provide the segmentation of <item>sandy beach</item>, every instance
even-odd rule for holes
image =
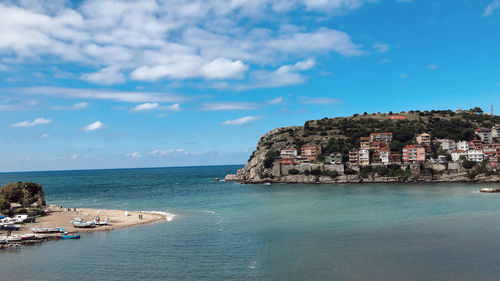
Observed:
[[[48,209],[51,211],[49,215],[37,218],[35,223],[29,223],[23,224],[20,230],[14,233],[31,233],[31,228],[54,228],[56,227],[65,228],[67,232],[79,232],[108,231],[117,229],[164,221],[170,221],[172,217],[165,213],[155,213],[131,211],[119,210],[93,209],[82,208],[70,209],[52,206]],[[109,219],[109,225],[90,228],[75,228],[71,223],[76,217],[80,217],[85,221],[91,221],[98,216],[103,220]],[[138,216],[142,214],[142,219]]]

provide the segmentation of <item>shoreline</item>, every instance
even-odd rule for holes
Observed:
[[[167,213],[160,213],[137,211],[116,210],[108,209],[71,208],[64,208],[57,206],[49,205],[49,209],[50,213],[46,216],[38,217],[34,223],[30,223],[22,224],[20,230],[16,231],[16,233],[32,233],[31,228],[64,228],[68,233],[84,232],[107,231],[164,221],[171,221],[174,216]],[[70,223],[77,217],[79,217],[85,221],[91,221],[98,216],[104,221],[109,218],[109,225],[102,226],[98,226],[91,228],[76,228]],[[143,215],[141,220],[138,215]],[[128,216],[124,215],[127,211]]]

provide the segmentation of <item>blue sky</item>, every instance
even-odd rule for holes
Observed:
[[[2,0],[0,7],[0,171],[176,166],[245,163],[261,135],[277,126],[302,125],[305,120],[351,115],[355,113],[399,111],[414,109],[451,109],[479,106],[489,110],[491,103],[500,111],[500,54],[500,0],[471,1],[463,0],[435,1],[413,0],[224,0],[62,1]]]

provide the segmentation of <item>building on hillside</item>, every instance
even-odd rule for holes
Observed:
[[[280,159],[280,164],[283,165],[295,165],[295,158],[284,158]]]
[[[296,157],[298,154],[297,155],[297,150],[293,148],[285,148],[281,150],[280,154],[282,158]]]
[[[469,143],[466,141],[460,141],[456,143],[456,144],[457,149],[455,150],[459,150],[468,151],[469,149]]]
[[[467,151],[467,157],[469,161],[480,162],[484,160],[484,155],[482,150],[473,149],[469,149],[471,150]]]
[[[408,145],[403,148],[403,162],[406,163],[425,162],[426,158],[426,156],[425,147],[418,145]]]
[[[381,162],[385,165],[389,164],[389,160],[390,150],[388,147],[381,147],[379,151],[379,155]]]
[[[483,145],[481,140],[473,140],[469,141],[469,150],[482,150]]]
[[[447,151],[456,150],[457,148],[456,142],[454,140],[448,139],[445,139],[441,140],[441,145],[442,150]]]
[[[418,144],[423,144],[427,145],[431,143],[431,138],[430,134],[427,133],[417,134],[416,140]]]
[[[353,149],[349,151],[349,164],[352,165],[358,165],[359,163],[359,150],[357,149]]]
[[[401,164],[401,154],[397,153],[392,153],[392,151],[389,155],[389,164]]]
[[[467,157],[467,151],[463,150],[455,150],[451,151],[451,153],[452,161],[455,162],[459,161],[461,156],[463,156]]]
[[[380,133],[372,133],[370,134],[371,142],[381,141],[385,141],[386,143],[390,143],[392,140],[392,136],[393,138],[392,132],[384,132]]]
[[[406,118],[406,117],[401,115],[398,115],[394,116],[389,116],[389,119],[400,120],[405,120]]]
[[[493,142],[492,133],[490,129],[484,128],[480,128],[475,130],[475,134],[479,136],[479,137],[483,143],[490,144]]]
[[[342,153],[333,153],[329,156],[331,157],[331,162],[329,163],[334,164],[342,164],[343,162],[343,158]]]
[[[491,131],[492,133],[492,137],[495,139],[500,137],[500,125],[497,125],[493,126]]]
[[[321,150],[322,150],[320,145],[303,145],[301,149],[301,156],[307,158],[312,161],[316,160],[317,156],[321,154]]]
[[[361,137],[360,140],[360,149],[369,149],[370,145],[371,139],[370,137]]]
[[[378,151],[374,151],[371,156],[371,164],[381,164],[382,162],[380,156],[380,152]]]
[[[496,144],[487,144],[483,146],[483,150],[484,158],[489,160],[489,162],[499,162],[500,158],[500,144],[494,143]]]
[[[362,149],[360,150],[359,151],[359,164],[363,166],[370,165],[370,151],[368,150]]]
[[[387,142],[383,141],[377,141],[373,142],[370,142],[369,147],[368,149],[378,151],[383,147],[388,147],[388,146]]]

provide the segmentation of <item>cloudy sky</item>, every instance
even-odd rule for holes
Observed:
[[[397,111],[415,109],[450,109],[480,106],[486,109],[492,104],[500,110],[500,72],[500,0],[447,0],[439,1],[409,0],[146,0],[136,1],[94,0],[75,1],[53,0],[1,0],[0,8],[0,171],[172,166],[187,165],[238,164],[246,162],[261,134],[276,127],[303,124],[304,120],[350,115],[354,113]]]

